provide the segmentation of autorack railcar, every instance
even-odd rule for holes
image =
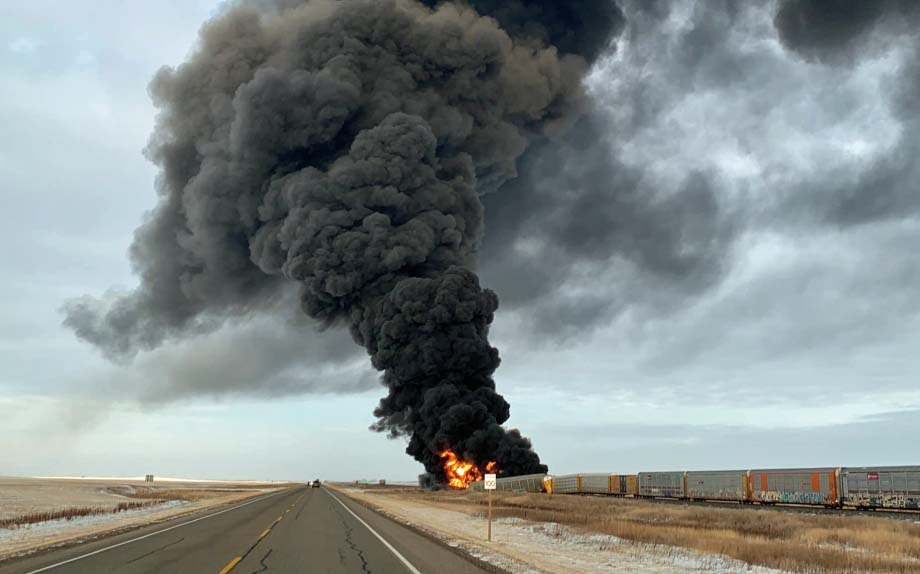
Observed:
[[[552,494],[591,494],[729,502],[766,505],[789,504],[835,508],[920,510],[920,466],[884,466],[880,467],[859,467],[737,470],[729,471],[700,471],[644,472],[634,475],[592,473],[552,476],[542,474],[498,479],[498,490],[525,492],[546,492]],[[483,487],[481,482],[470,485],[475,491]]]
[[[638,496],[638,475],[629,475],[611,474],[609,477],[609,494],[621,496]]]
[[[746,496],[748,477],[747,471],[741,470],[731,471],[687,471],[686,476],[686,497],[692,500],[707,500],[726,501],[742,503],[746,500]]]
[[[579,474],[556,476],[552,477],[548,476],[544,479],[544,491],[548,493],[565,494],[598,494],[622,496],[638,496],[638,475],[631,475],[586,473]]]
[[[638,475],[638,481],[639,485],[638,492],[639,496],[643,497],[662,498],[686,498],[686,493],[685,472],[640,472]]]
[[[591,494],[609,494],[610,488],[609,474],[603,473],[592,473],[588,474],[579,474],[578,479],[580,482],[580,493]]]
[[[844,506],[858,508],[877,508],[920,509],[920,466],[901,466],[899,467],[855,467],[842,468],[839,473],[839,488]]]
[[[774,504],[799,504],[832,507],[839,506],[841,501],[838,490],[838,468],[807,468],[805,469],[756,469],[748,471],[750,502],[767,505]]]
[[[547,474],[532,474],[512,477],[498,478],[496,481],[496,490],[510,492],[544,492],[544,480]],[[484,485],[483,481],[478,481],[470,484],[470,490],[484,490]]]

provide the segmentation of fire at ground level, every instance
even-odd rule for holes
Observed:
[[[439,455],[443,461],[443,466],[444,474],[447,480],[447,485],[454,489],[461,490],[467,489],[471,483],[477,482],[483,480],[485,474],[474,463],[460,459],[452,450],[446,449]],[[484,468],[485,473],[492,473],[497,472],[497,465],[496,461],[489,461]]]

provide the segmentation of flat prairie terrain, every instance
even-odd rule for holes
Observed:
[[[180,500],[216,498],[231,493],[259,492],[274,485],[262,483],[203,481],[165,481],[148,484],[142,480],[130,479],[11,478],[0,477],[0,520],[35,513],[50,512],[67,508],[86,507],[113,507],[125,501],[158,499],[167,500]]]
[[[620,498],[561,495],[497,493],[493,494],[494,544],[484,543],[487,498],[485,493],[343,486],[343,492],[408,523],[412,523],[470,551],[502,556],[492,562],[513,571],[523,568],[536,572],[560,573],[642,572],[646,573],[739,572],[823,574],[920,573],[920,514],[915,521],[862,515],[845,516],[755,508],[670,504]],[[513,561],[502,566],[501,557]]]
[[[5,478],[0,478],[0,519],[8,519],[27,514],[51,511],[71,507],[112,506],[125,499],[106,490],[118,484],[92,481]]]
[[[165,480],[148,484],[141,479],[0,478],[0,559],[39,548],[103,535],[108,532],[159,521],[189,512],[233,502],[290,485],[286,483],[272,483]]]

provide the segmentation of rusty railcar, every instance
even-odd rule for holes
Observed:
[[[640,472],[638,475],[638,488],[639,496],[655,498],[686,498],[686,472]]]
[[[728,501],[742,503],[746,501],[748,473],[744,470],[736,470],[732,471],[687,471],[686,476],[686,483],[687,497],[694,500],[707,500]]]
[[[840,468],[805,468],[801,469],[758,469],[748,471],[749,501],[761,504],[795,504],[834,507],[841,505],[838,477]]]
[[[613,495],[622,496],[638,496],[638,475],[625,475],[611,474],[609,477],[609,484],[608,493]]]
[[[856,508],[920,509],[920,466],[898,466],[896,467],[849,467],[841,469],[839,479],[841,497],[844,505]]]

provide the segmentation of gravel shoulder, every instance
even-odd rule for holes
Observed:
[[[757,567],[721,556],[709,555],[671,546],[636,543],[605,535],[580,532],[556,523],[531,521],[514,518],[503,518],[493,521],[493,543],[487,542],[487,520],[478,509],[466,509],[440,504],[436,501],[419,502],[418,496],[403,497],[398,490],[358,488],[339,485],[336,490],[397,521],[424,532],[448,545],[459,549],[485,562],[512,573],[543,574],[597,574],[642,572],[649,574],[782,574],[779,570]]]

